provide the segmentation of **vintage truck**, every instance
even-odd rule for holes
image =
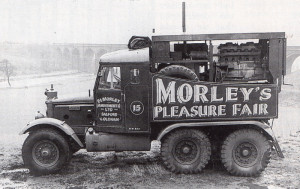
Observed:
[[[57,98],[57,92],[52,89],[46,91],[47,98],[46,103],[47,109],[46,116],[40,113],[37,114],[35,120],[28,123],[20,133],[30,133],[22,146],[22,154],[25,165],[34,174],[50,174],[58,171],[70,161],[72,154],[83,148],[89,152],[122,151],[150,151],[151,141],[156,140],[161,141],[161,154],[164,165],[169,170],[176,173],[200,173],[213,156],[219,158],[229,173],[240,176],[255,176],[260,174],[266,167],[269,162],[272,149],[276,150],[279,157],[283,156],[272,130],[272,120],[278,117],[278,97],[285,72],[286,42],[285,33],[281,32],[268,33],[203,34],[191,35],[167,35],[153,36],[152,38],[135,36],[130,39],[127,49],[106,54],[101,57],[92,97],[61,99]]]

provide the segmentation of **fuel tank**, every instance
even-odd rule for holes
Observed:
[[[151,143],[150,138],[148,135],[144,135],[136,134],[138,135],[130,134],[123,134],[101,133],[91,133],[87,132],[85,137],[86,147],[86,148],[88,152],[104,151],[149,151],[151,147]]]

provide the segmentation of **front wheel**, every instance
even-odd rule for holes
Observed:
[[[269,143],[265,136],[257,130],[249,129],[241,129],[243,130],[238,130],[232,133],[227,137],[222,146],[221,155],[221,159],[224,165],[228,172],[234,175],[241,176],[257,176],[266,168],[268,163],[269,163],[271,151]]]
[[[178,173],[197,173],[201,171],[205,167],[208,162],[210,158],[211,152],[211,145],[207,136],[202,132],[198,130],[192,129],[184,129],[175,131],[168,136],[162,143],[161,152],[163,161],[166,168],[173,172]]]
[[[25,166],[25,167],[29,168],[30,172],[36,175],[50,174],[59,171],[65,164],[68,160],[70,155],[70,151],[69,146],[65,138],[58,132],[54,130],[50,129],[41,129],[41,130],[30,133],[23,145],[22,150],[22,156]]]

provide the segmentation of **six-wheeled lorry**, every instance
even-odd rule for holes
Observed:
[[[260,174],[266,167],[270,160],[271,150],[275,150],[279,156],[283,156],[272,129],[272,120],[278,117],[278,94],[281,89],[282,80],[285,74],[286,44],[285,33],[281,32],[267,33],[204,34],[190,35],[164,35],[149,37],[134,36],[129,40],[128,49],[118,51],[106,54],[101,57],[92,96],[63,99],[57,98],[57,93],[53,88],[45,92],[47,97],[46,104],[47,108],[46,115],[38,113],[34,121],[29,122],[20,134],[30,133],[22,146],[22,154],[25,166],[34,174],[50,174],[58,171],[71,160],[72,154],[83,148],[89,152],[126,151],[150,151],[151,141],[156,140],[161,141],[161,154],[163,163],[168,170],[177,173],[199,173],[213,157],[218,157],[228,172],[234,175],[243,176],[255,176]]]

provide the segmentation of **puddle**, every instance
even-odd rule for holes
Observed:
[[[6,170],[1,171],[0,174],[0,175],[12,173],[29,173],[29,170],[24,168],[22,168],[20,169]]]
[[[2,189],[9,188],[26,188],[27,184],[26,186],[26,183],[21,182],[11,181],[10,179],[6,178],[0,178],[0,188],[4,188]]]
[[[285,189],[285,188],[277,186],[272,185],[264,186],[259,185],[259,184],[248,183],[246,184],[242,184],[245,186],[249,187],[249,189]]]

